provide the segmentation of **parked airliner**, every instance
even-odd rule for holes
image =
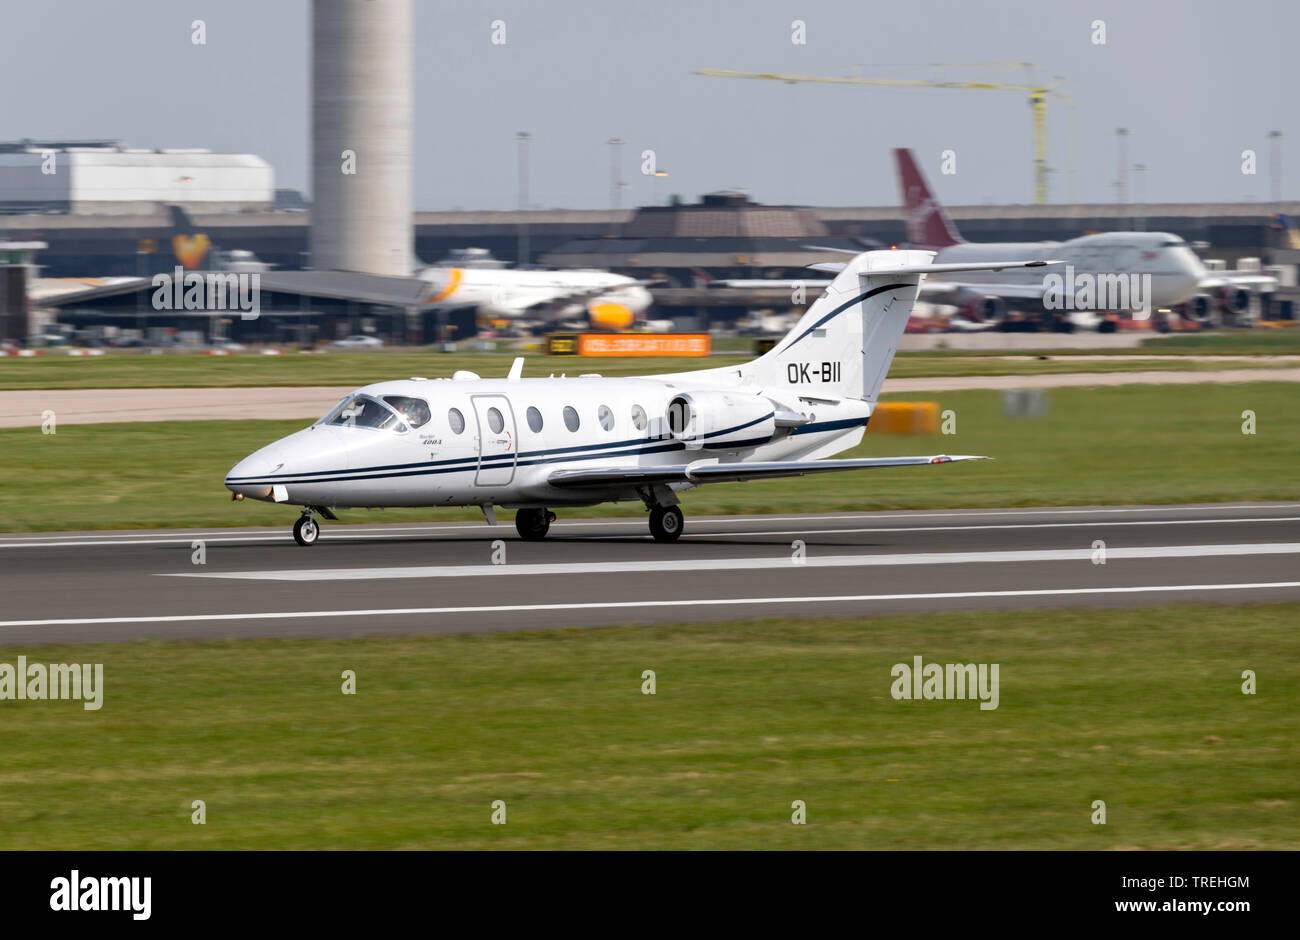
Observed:
[[[647,287],[651,282],[603,271],[567,269],[555,270],[530,270],[486,267],[434,265],[421,270],[417,276],[433,285],[427,303],[448,309],[472,307],[481,318],[511,320],[530,319],[549,322],[585,317],[592,327],[612,331],[628,329],[654,300]]]
[[[1163,232],[1112,231],[1086,235],[1063,242],[972,243],[965,241],[934,194],[909,149],[894,150],[908,240],[914,247],[937,250],[939,263],[976,262],[991,258],[1033,255],[1060,258],[1068,267],[1070,277],[1113,278],[1118,275],[1149,278],[1150,295],[1141,299],[1147,311],[1183,306],[1189,319],[1208,320],[1212,308],[1211,295],[1229,313],[1240,313],[1249,306],[1248,291],[1273,291],[1279,282],[1270,275],[1251,272],[1209,272],[1181,236]],[[1041,310],[1046,295],[1041,273],[1014,271],[1002,276],[981,272],[965,278],[931,278],[922,291],[923,301],[959,306],[966,326],[996,326],[1005,316],[1009,306]],[[1114,323],[1086,313],[1067,317],[1058,310],[1050,312],[1056,320],[1089,323],[1103,330]],[[1132,307],[1112,307],[1100,304],[1091,308],[1098,312],[1121,312]]]
[[[1046,265],[1038,260],[935,265],[930,250],[866,251],[841,266],[829,287],[771,352],[742,365],[636,378],[595,376],[522,378],[523,359],[517,359],[504,379],[485,379],[466,371],[438,381],[419,378],[370,384],[347,396],[313,425],[259,450],[234,466],[225,481],[234,499],[250,498],[303,507],[293,533],[299,545],[313,545],[321,532],[316,516],[335,520],[337,510],[356,507],[478,506],[493,525],[496,506],[515,510],[519,536],[530,540],[544,538],[557,508],[639,499],[648,508],[650,533],[659,541],[676,541],[684,528],[678,493],[700,484],[837,471],[941,464],[982,458],[968,454],[825,460],[860,443],[925,275]]]

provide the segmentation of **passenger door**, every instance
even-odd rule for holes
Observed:
[[[477,425],[479,458],[475,484],[485,486],[500,486],[508,484],[512,481],[517,460],[517,436],[514,415],[509,400],[503,395],[475,395],[472,400]]]

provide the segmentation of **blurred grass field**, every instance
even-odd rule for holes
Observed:
[[[251,353],[223,356],[114,354],[96,357],[72,357],[59,353],[33,358],[0,358],[0,391],[13,390],[87,388],[246,387],[343,385],[357,387],[375,382],[413,376],[440,377],[464,368],[487,377],[504,377],[516,355],[496,353],[442,353],[402,350],[366,352],[332,352],[322,355],[288,354],[270,357]],[[1153,371],[1213,371],[1222,369],[1295,367],[1295,361],[1275,360],[1212,362],[1187,360],[1193,354],[1214,354],[1215,348],[1191,347],[1176,357],[1079,359],[1080,355],[1105,355],[1105,350],[1070,350],[1023,353],[953,352],[899,353],[889,371],[892,378]],[[718,355],[706,358],[660,357],[611,358],[526,356],[525,375],[597,373],[612,376],[663,374],[740,364],[754,357],[749,353]],[[1180,350],[1109,350],[1126,356],[1163,355]],[[1288,347],[1274,350],[1279,353],[1300,351]]]
[[[1001,392],[969,391],[885,398],[930,398],[956,414],[956,435],[892,435],[868,431],[862,445],[843,456],[955,453],[992,455],[997,460],[938,467],[906,468],[702,487],[682,496],[689,523],[690,514],[1198,502],[1250,500],[1300,500],[1300,411],[1296,384],[1263,382],[1233,385],[1129,386],[1048,390],[1049,415],[1033,419],[1003,417]],[[232,504],[223,477],[237,461],[258,448],[307,424],[304,420],[61,425],[55,435],[42,435],[39,428],[0,429],[0,528],[11,531],[292,524],[298,510],[248,501]],[[343,522],[482,519],[477,510],[345,511]],[[639,502],[560,512],[568,516],[638,515]],[[1242,434],[1242,412],[1256,412],[1257,434]]]
[[[0,849],[635,849],[1300,849],[1300,659],[1295,632],[1300,604],[927,615],[862,619],[779,620],[465,636],[339,640],[257,640],[0,649],[0,661],[103,662],[104,705],[92,713],[72,701],[0,703]],[[976,701],[894,701],[890,668],[917,655],[927,662],[999,662],[1000,707],[981,712]],[[489,824],[494,800],[507,802],[507,825]],[[1244,669],[1256,670],[1258,695],[1241,694]],[[1091,825],[1092,801],[1106,801],[1107,825]],[[807,825],[791,825],[792,801],[806,802]],[[357,695],[340,694],[344,669],[355,670]],[[206,801],[207,825],[191,824],[193,800]],[[656,671],[656,695],[640,693],[645,669]]]

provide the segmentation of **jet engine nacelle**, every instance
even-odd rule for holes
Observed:
[[[1189,320],[1199,323],[1209,322],[1212,316],[1213,304],[1212,298],[1207,294],[1202,293],[1194,296],[1184,305],[1184,316]]]
[[[1219,288],[1218,301],[1222,309],[1231,313],[1243,313],[1248,311],[1250,303],[1250,292],[1244,288],[1229,286]]]
[[[1007,307],[1005,302],[1002,298],[991,295],[972,299],[966,303],[963,309],[964,318],[975,322],[998,323],[1005,319],[1007,312]]]
[[[589,303],[586,308],[589,321],[593,328],[617,332],[627,329],[634,324],[636,317],[636,312],[627,304],[608,299],[603,299]]]
[[[775,412],[773,404],[763,397],[749,394],[713,391],[680,392],[670,400],[665,412],[664,427],[668,436],[686,443],[688,449],[702,448],[753,447],[771,440],[776,435]]]

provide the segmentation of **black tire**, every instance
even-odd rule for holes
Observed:
[[[548,532],[550,523],[555,516],[546,509],[522,509],[517,511],[515,519],[516,528],[521,538],[530,541],[542,540]]]
[[[674,505],[669,507],[656,507],[651,510],[649,520],[649,528],[654,539],[659,542],[675,542],[681,534],[684,524],[684,518],[680,509]]]
[[[319,525],[313,517],[307,516],[302,516],[295,523],[293,529],[293,535],[296,542],[304,547],[313,545],[319,539],[320,531]]]

